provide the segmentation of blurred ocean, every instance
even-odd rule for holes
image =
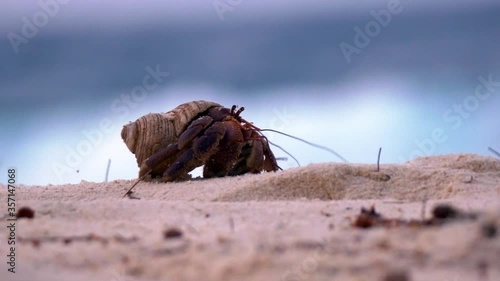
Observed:
[[[138,175],[135,160],[120,138],[121,126],[149,112],[165,112],[184,102],[201,99],[214,101],[229,107],[234,104],[246,107],[243,117],[262,128],[273,128],[331,148],[351,162],[376,163],[378,148],[383,147],[381,163],[403,162],[419,156],[453,153],[475,153],[494,156],[486,149],[490,146],[500,151],[500,20],[500,4],[494,1],[449,1],[445,3],[400,1],[400,13],[393,13],[385,26],[378,22],[379,31],[365,27],[378,19],[372,14],[383,15],[391,1],[377,1],[365,6],[344,1],[337,2],[317,1],[310,5],[302,1],[250,2],[242,1],[220,17],[213,2],[194,1],[191,9],[178,0],[168,4],[158,1],[109,1],[105,4],[90,2],[59,4],[59,11],[29,39],[23,35],[24,17],[35,25],[33,15],[43,10],[39,4],[10,4],[0,10],[1,32],[6,35],[0,38],[0,88],[2,109],[0,113],[0,172],[15,166],[20,183],[39,184],[104,180],[107,162],[111,159],[110,179],[132,179]],[[330,154],[284,136],[266,133],[269,138],[295,156],[302,164],[341,160]],[[347,59],[341,47],[342,42],[357,48]],[[17,45],[17,53],[12,41],[12,32],[29,41]],[[368,41],[360,48],[356,27],[363,31]],[[296,168],[296,163],[291,159],[279,163],[282,168]],[[143,92],[144,78],[149,75],[150,88]],[[277,157],[288,156],[275,147]],[[7,177],[0,173],[0,182],[7,182]]]

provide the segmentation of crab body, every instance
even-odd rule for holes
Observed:
[[[236,105],[229,109],[213,102],[203,101],[193,101],[181,105],[166,113],[150,113],[123,127],[121,135],[130,151],[135,154],[139,168],[139,177],[147,179],[161,177],[163,181],[173,181],[185,179],[189,177],[188,173],[197,167],[204,166],[203,175],[206,178],[239,175],[247,173],[259,173],[263,171],[277,171],[279,167],[266,139],[257,127],[240,117],[243,107],[236,111]]]

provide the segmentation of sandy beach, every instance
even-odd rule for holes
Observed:
[[[9,228],[1,227],[1,280],[102,280],[110,281],[155,280],[399,280],[425,281],[500,280],[500,159],[470,154],[456,154],[420,158],[403,164],[382,164],[378,172],[376,164],[320,163],[273,173],[171,183],[141,182],[134,188],[133,198],[122,197],[134,181],[120,180],[104,183],[82,182],[76,185],[16,186],[16,208],[27,207],[34,211],[34,219],[19,218],[16,223],[16,274],[9,273],[7,260]],[[430,219],[433,215],[433,208],[440,204],[448,204],[468,214],[478,214],[475,218],[459,219],[433,226],[416,225],[376,226],[364,229],[353,225],[362,208],[374,207],[377,213],[387,219],[414,220]],[[0,215],[7,226],[7,188],[4,184],[0,190],[1,201],[4,206]]]

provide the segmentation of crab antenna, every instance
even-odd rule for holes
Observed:
[[[495,150],[491,147],[488,147],[488,150],[494,154],[498,157],[500,158],[500,153]]]
[[[285,149],[278,145],[268,140],[267,139],[268,143],[269,143],[274,146],[278,148],[284,152],[292,158],[293,158],[299,167],[301,166],[298,160],[291,154],[285,150]]]
[[[343,161],[343,162],[348,163],[348,161],[343,157],[339,154],[331,149],[327,147],[319,145],[291,135],[272,129],[261,129],[261,131],[267,131],[276,133],[281,134],[286,136],[300,141],[317,148],[324,150],[333,154]]]

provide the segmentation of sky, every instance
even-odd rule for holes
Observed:
[[[109,179],[131,179],[137,177],[137,164],[120,137],[121,126],[150,112],[165,112],[184,102],[201,99],[214,101],[229,107],[234,104],[246,107],[243,117],[262,128],[273,128],[331,148],[350,162],[375,163],[379,146],[383,148],[381,163],[400,163],[421,156],[451,153],[475,153],[493,156],[488,147],[500,150],[499,108],[500,104],[500,3],[496,1],[298,1],[229,0],[201,1],[100,1],[42,0],[0,3],[0,104],[0,171],[13,167],[17,169],[19,182],[27,184],[57,184],[104,180],[107,163],[111,159]],[[302,165],[323,162],[342,162],[336,156],[279,135],[266,133],[269,138],[295,156]],[[143,86],[148,75],[153,86],[139,96],[137,89]],[[290,159],[279,163],[285,169],[298,166]],[[287,155],[277,148],[272,148],[278,158]],[[6,171],[0,181],[7,182]]]

